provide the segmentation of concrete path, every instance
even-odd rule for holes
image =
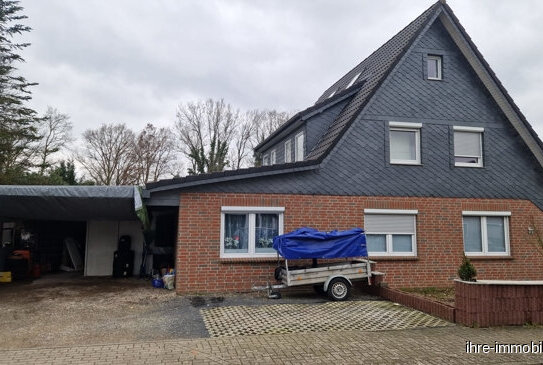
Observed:
[[[156,364],[180,362],[190,364],[253,364],[257,363],[282,364],[415,364],[534,363],[542,363],[543,339],[543,327],[476,329],[454,326],[450,327],[395,330],[377,332],[357,331],[337,331],[272,335],[243,336],[189,340],[150,341],[137,343],[9,350],[0,350],[0,364]],[[501,345],[515,344],[521,345],[534,343],[536,354],[501,353],[497,354],[491,349],[485,355],[483,345],[495,346],[496,342]],[[466,353],[466,341],[471,341],[472,351],[478,348],[481,353]],[[518,352],[529,348],[509,348]],[[501,347],[502,353],[508,347]]]

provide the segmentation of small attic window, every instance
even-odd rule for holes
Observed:
[[[346,89],[352,86],[359,77],[360,77],[361,73],[362,72],[360,72],[356,74],[351,80],[347,86]]]
[[[442,57],[437,55],[428,55],[427,58],[427,78],[430,80],[442,80]]]

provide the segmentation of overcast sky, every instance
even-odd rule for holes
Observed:
[[[40,83],[33,90],[32,106],[41,114],[50,105],[71,116],[76,136],[103,123],[123,122],[137,131],[150,121],[158,125],[173,124],[178,103],[209,97],[221,98],[243,109],[268,108],[291,111],[303,109],[313,104],[325,89],[424,11],[434,1],[362,0],[203,1],[199,0],[104,1],[23,0],[21,4],[33,30],[23,38],[33,44],[24,50],[25,63],[20,72],[30,81]],[[515,101],[539,134],[543,137],[543,1],[449,0],[448,3]]]

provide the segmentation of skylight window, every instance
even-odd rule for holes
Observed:
[[[337,89],[333,91],[332,92],[328,97],[329,98],[330,98],[335,95],[335,94],[337,90]]]
[[[361,73],[362,72],[360,72],[356,74],[351,80],[347,86],[346,89],[352,86],[359,77],[360,77]]]

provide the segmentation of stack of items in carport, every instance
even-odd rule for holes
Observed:
[[[134,269],[134,252],[131,248],[131,236],[125,235],[120,237],[118,245],[118,250],[114,252],[113,271],[113,277],[128,277],[132,276]]]

